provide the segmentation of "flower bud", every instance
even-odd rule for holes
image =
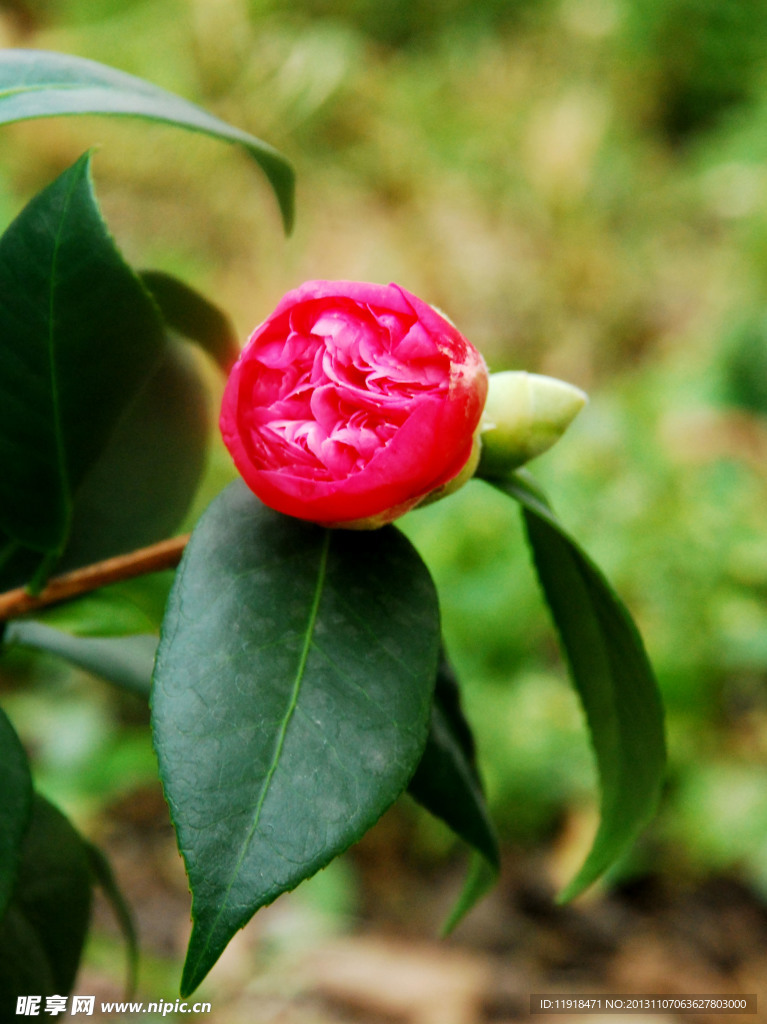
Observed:
[[[490,375],[488,394],[480,425],[480,434],[482,443],[480,473],[490,476],[510,472],[549,449],[561,436],[587,401],[587,395],[575,386],[551,377],[519,371],[505,371]]]

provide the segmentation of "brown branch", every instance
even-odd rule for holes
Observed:
[[[110,584],[177,566],[189,538],[186,534],[119,556],[108,559],[52,578],[38,595],[32,595],[23,587],[0,594],[0,622],[58,603],[69,600]]]

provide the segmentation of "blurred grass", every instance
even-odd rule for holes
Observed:
[[[671,766],[665,806],[623,873],[647,868],[681,874],[732,870],[767,894],[767,320],[767,9],[757,0],[525,0],[519,3],[417,0],[190,0],[19,0],[0,6],[0,43],[62,50],[104,61],[176,90],[284,150],[299,170],[296,236],[285,241],[268,187],[234,152],[160,128],[88,118],[4,128],[0,160],[0,216],[7,221],[30,195],[96,141],[96,184],[110,225],[130,260],[176,273],[215,298],[232,316],[244,338],[287,289],[310,277],[394,280],[445,309],[497,369],[515,367],[558,375],[589,390],[593,400],[562,444],[534,467],[564,521],[605,570],[640,623],[667,702]],[[448,647],[463,679],[493,806],[505,841],[532,845],[557,835],[566,819],[594,802],[594,777],[583,724],[530,570],[515,509],[477,482],[452,499],[411,515],[402,524],[431,565],[441,590]],[[88,679],[52,681],[53,665],[26,666],[31,685],[7,703],[38,754],[40,779],[56,798],[85,815],[151,774],[151,757],[116,704]],[[229,478],[231,467],[217,444],[196,510]]]

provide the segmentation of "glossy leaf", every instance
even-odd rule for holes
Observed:
[[[184,520],[195,495],[205,464],[210,428],[209,395],[186,345],[173,342],[169,343],[158,367],[116,425],[105,446],[73,496],[71,528],[65,550],[56,565],[56,571],[63,572],[157,542],[173,534]],[[0,589],[10,589],[32,578],[41,556],[17,545],[6,566],[0,565]],[[142,587],[141,583],[125,589],[124,608],[117,609],[118,600],[106,595],[86,599],[90,605],[109,605],[121,618],[107,632],[145,631],[160,625],[156,617],[148,627],[144,616],[138,615],[138,625],[127,628],[120,623],[129,615],[129,593]],[[57,613],[66,620],[67,611]]]
[[[487,809],[480,779],[476,768],[474,741],[461,707],[458,685],[449,664],[443,654],[438,672],[429,733],[423,756],[408,788],[410,794],[428,810],[441,819],[462,839],[478,853],[483,864],[472,864],[467,883],[445,926],[446,931],[451,930],[496,880],[499,869],[499,852],[496,834]]]
[[[32,815],[22,848],[22,858],[12,899],[0,925],[0,1020],[15,1020],[16,996],[22,994],[48,995],[68,993],[73,986],[89,924],[92,892],[90,863],[86,845],[66,818],[42,797],[35,795]]]
[[[3,640],[10,646],[16,645],[56,655],[76,666],[103,678],[114,684],[144,697],[148,697],[158,637],[144,634],[119,637],[89,637],[77,636],[32,620],[22,620],[9,623]]]
[[[174,342],[168,343],[161,362],[117,424],[99,458],[94,463],[75,495],[70,538],[57,571],[65,571],[161,541],[178,530],[193,500],[204,469],[210,429],[209,397],[187,345]]]
[[[6,539],[43,554],[51,565],[64,548],[70,532],[76,490],[102,451],[126,406],[156,368],[164,345],[163,327],[152,301],[113,243],[103,223],[91,187],[89,158],[87,154],[32,200],[0,239],[0,463],[0,528]]]
[[[598,568],[568,534],[556,518],[544,496],[529,475],[521,471],[508,480],[491,482],[520,503],[537,572],[586,714],[600,778],[601,792],[601,820],[589,856],[559,898],[564,901],[576,897],[624,854],[656,810],[664,775],[665,747],[662,704],[652,670],[640,636],[628,611]]]
[[[291,165],[277,150],[250,134],[230,125],[195,105],[142,79],[81,57],[39,50],[5,49],[0,52],[0,124],[41,117],[90,113],[139,117],[178,126],[241,145],[266,174],[279,203],[285,227],[289,231],[293,223],[294,174]]]
[[[410,544],[393,526],[370,532],[330,531],[267,510],[239,480],[222,493],[203,516],[186,550],[170,598],[155,669],[152,700],[154,740],[162,779],[193,893],[193,928],[181,988],[189,994],[215,963],[231,937],[261,907],[318,870],[358,839],[402,792],[420,760],[426,740],[439,646],[439,618],[436,594],[428,572]]]
[[[0,798],[0,919],[4,913],[16,881],[21,845],[28,824],[32,798],[32,786],[27,756],[15,731],[4,713],[0,710]]]
[[[168,327],[183,336],[198,343],[218,364],[227,374],[239,355],[240,347],[233,325],[225,313],[194,289],[171,275],[160,271],[146,270],[139,275],[154,298]]]

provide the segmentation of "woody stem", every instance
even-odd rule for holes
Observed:
[[[42,591],[35,595],[22,587],[0,594],[0,623],[12,618],[72,599],[110,584],[130,579],[142,575],[177,567],[190,535],[185,534],[115,557],[51,578]]]

